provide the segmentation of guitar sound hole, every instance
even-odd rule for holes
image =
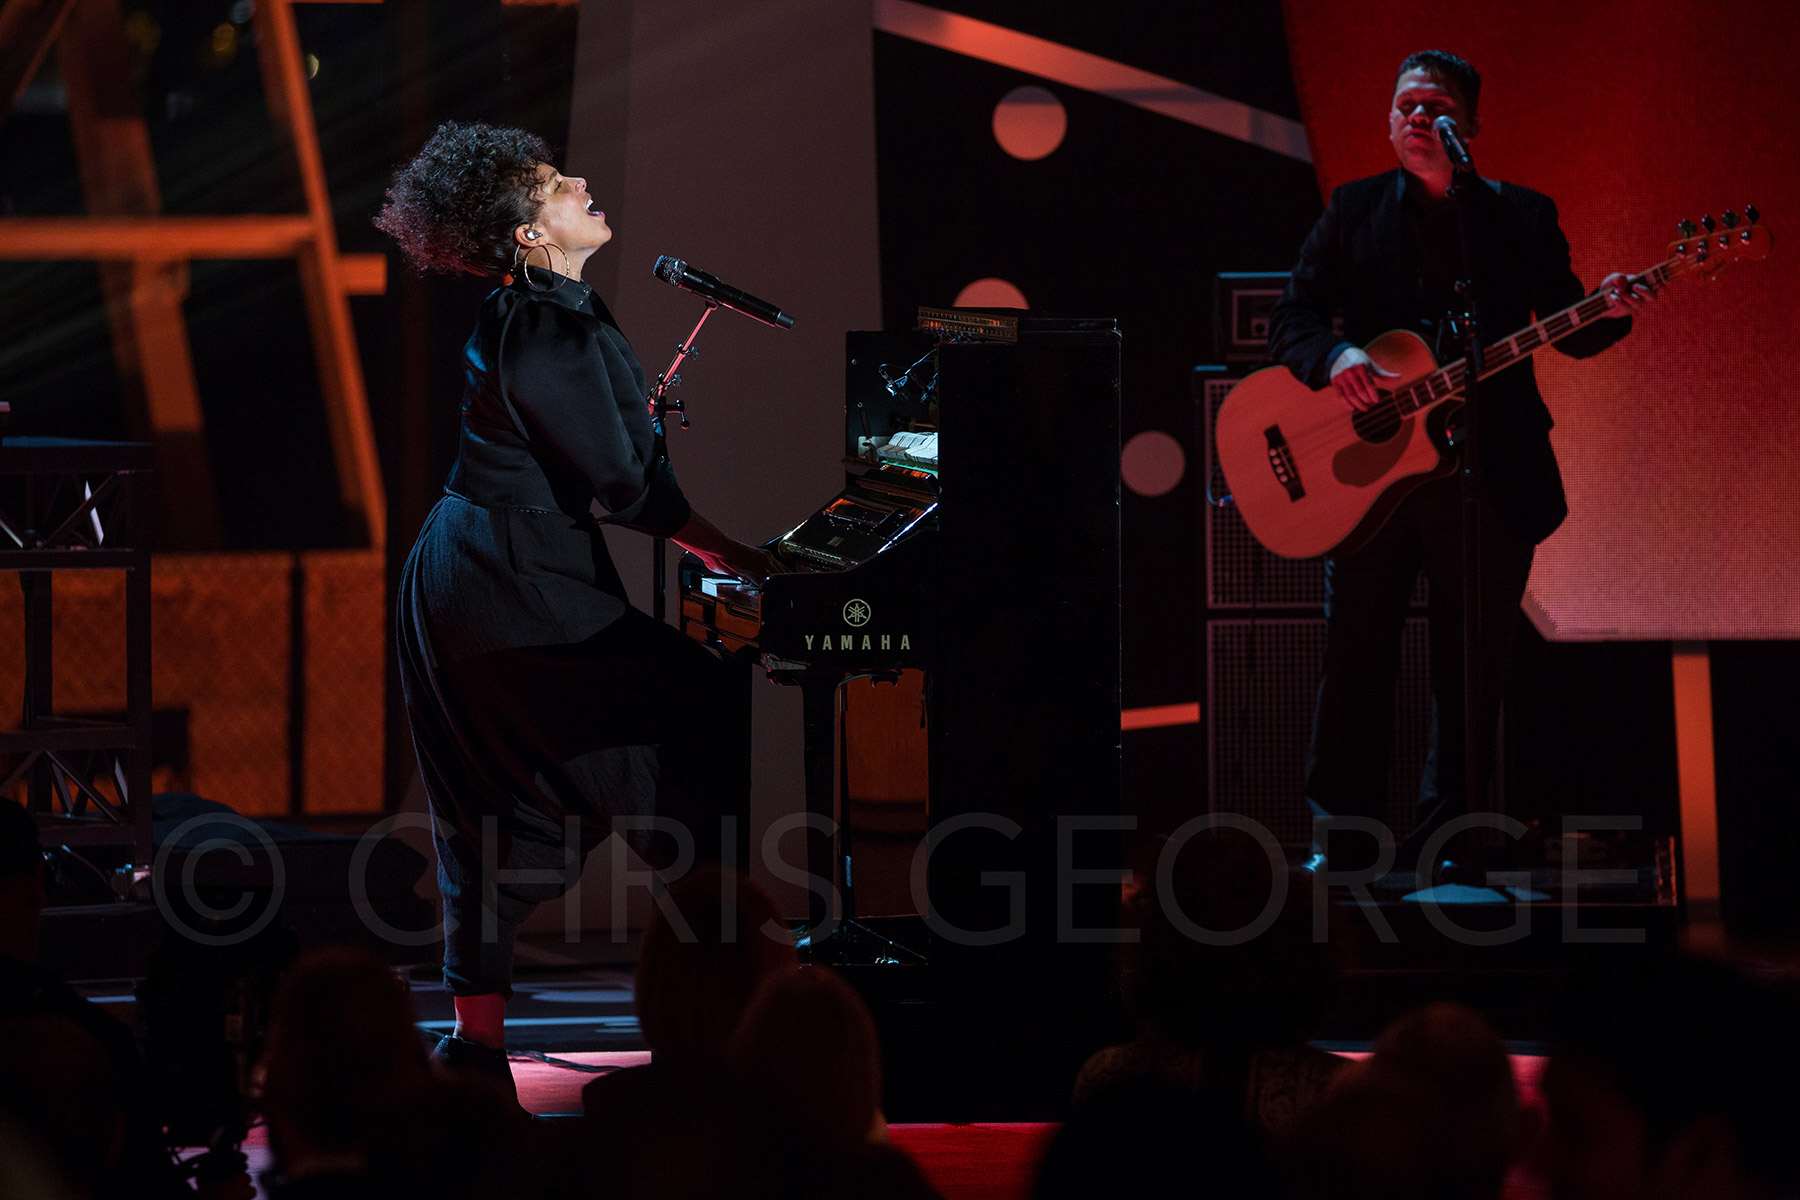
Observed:
[[[1402,419],[1391,404],[1381,404],[1372,410],[1355,412],[1352,418],[1353,429],[1364,442],[1381,443],[1393,438],[1401,429]]]

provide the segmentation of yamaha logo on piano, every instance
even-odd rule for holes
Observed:
[[[864,633],[860,634],[845,634],[803,635],[807,650],[873,651],[911,650],[909,634],[899,635],[896,647],[894,635]],[[859,628],[868,624],[872,618],[872,605],[860,598],[852,598],[843,605],[840,615],[847,625]]]
[[[865,634],[807,634],[803,636],[807,651],[856,650],[907,651],[912,649],[909,635]]]

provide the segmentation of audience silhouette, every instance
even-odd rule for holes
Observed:
[[[70,1048],[72,1076],[94,1091],[85,1101],[80,1092],[57,1089],[56,1095],[69,1104],[117,1107],[121,1123],[118,1146],[109,1146],[106,1156],[83,1155],[78,1168],[88,1185],[74,1189],[81,1194],[131,1196],[136,1200],[195,1195],[163,1145],[162,1130],[135,1034],[118,1019],[84,998],[40,965],[38,946],[45,898],[44,865],[35,819],[17,803],[0,798],[0,1018],[58,1018],[57,1023],[41,1026]],[[78,1120],[74,1113],[46,1111],[28,1119],[59,1123]],[[216,1189],[220,1199],[249,1194],[248,1180]],[[51,1061],[13,1059],[17,1070],[52,1069]],[[108,1069],[102,1073],[94,1064],[76,1065],[96,1046]]]
[[[755,1107],[738,1127],[745,1163],[751,1168],[737,1194],[761,1198],[859,1196],[906,1198],[936,1195],[910,1159],[887,1145],[886,1123],[881,1110],[882,1072],[875,1023],[862,999],[844,979],[827,968],[815,966],[768,980],[755,996],[732,1043],[732,1061],[743,1096],[755,1098]]]
[[[1764,1200],[1800,1195],[1800,1013],[1791,996],[1719,962],[1696,959],[1648,959],[1627,966],[1587,971],[1573,979],[1553,1012],[1551,1058],[1543,1083],[1547,1126],[1535,1164],[1558,1200]]]
[[[390,967],[363,950],[331,949],[304,955],[287,973],[276,996],[263,1063],[262,1103],[277,1166],[268,1187],[279,1200],[309,1200],[313,1197],[421,1195],[470,1198],[537,1192],[542,1160],[530,1143],[531,1128],[512,1096],[498,1082],[464,1072],[434,1071],[428,1062],[406,986]]]
[[[1341,1071],[1321,1103],[1304,1116],[1289,1140],[1284,1155],[1298,1200],[1500,1200],[1509,1169],[1522,1153],[1525,1127],[1507,1050],[1481,1015],[1461,1006],[1437,1002],[1414,1011],[1391,1023],[1377,1039],[1372,1056]]]
[[[1201,831],[1174,852],[1163,847],[1154,865],[1132,876],[1137,883],[1126,899],[1126,920],[1140,931],[1137,944],[1126,943],[1121,954],[1121,990],[1138,1029],[1132,1042],[1103,1049],[1087,1060],[1074,1083],[1077,1102],[1122,1079],[1150,1074],[1236,1101],[1254,1129],[1277,1134],[1321,1094],[1342,1060],[1309,1046],[1306,1041],[1328,1005],[1334,979],[1325,943],[1312,937],[1312,891],[1304,876],[1293,877],[1242,830],[1214,828]]]

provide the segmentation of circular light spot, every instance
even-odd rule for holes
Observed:
[[[995,107],[992,120],[993,134],[1000,145],[1010,156],[1027,161],[1041,159],[1056,150],[1063,140],[1067,129],[1066,109],[1055,95],[1042,87],[1028,85],[1016,88],[1006,94]]]
[[[1152,430],[1140,433],[1130,439],[1123,448],[1121,465],[1124,484],[1134,493],[1146,497],[1162,496],[1173,490],[1180,482],[1185,472],[1186,455],[1178,440],[1165,432]]]
[[[1008,308],[1028,309],[1029,305],[1023,293],[1013,284],[1005,280],[993,277],[986,277],[971,282],[958,293],[953,302],[953,307]]]

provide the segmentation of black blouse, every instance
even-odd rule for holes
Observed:
[[[420,532],[401,578],[399,635],[403,654],[424,673],[499,651],[580,644],[611,625],[630,607],[603,533],[602,524],[620,525],[655,535],[673,535],[687,522],[690,510],[666,458],[656,455],[643,369],[611,317],[585,284],[554,275],[559,285],[542,293],[515,282],[490,294],[464,351],[465,384],[459,451],[445,490]],[[422,698],[436,686],[421,680],[413,692]],[[417,723],[423,710],[409,698]]]
[[[465,387],[459,452],[446,489],[482,507],[538,509],[625,526],[657,536],[673,535],[686,523],[690,510],[666,457],[656,458],[644,370],[605,306],[585,283],[551,274],[558,286],[540,293],[519,280],[490,294],[465,349]]]

